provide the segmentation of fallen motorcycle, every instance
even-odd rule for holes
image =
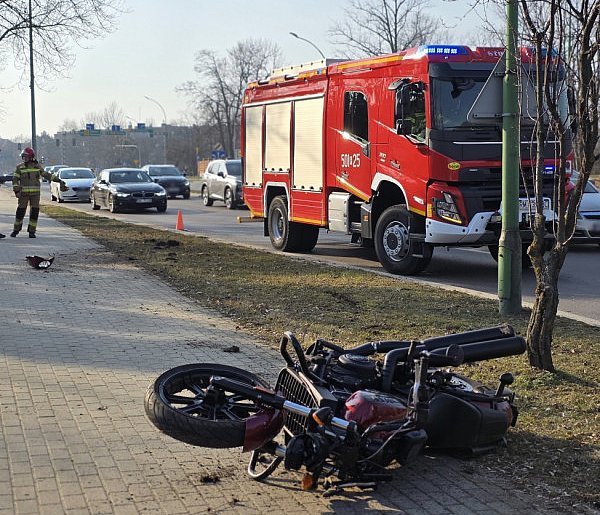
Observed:
[[[286,332],[280,342],[280,352],[287,365],[280,371],[274,390],[258,375],[231,366],[203,363],[180,366],[164,372],[149,386],[145,399],[146,414],[158,429],[176,439],[195,446],[215,448],[241,447],[251,453],[248,474],[252,479],[265,480],[282,462],[287,470],[304,470],[303,489],[315,489],[320,479],[325,479],[330,492],[349,486],[370,487],[392,476],[386,469],[394,460],[404,465],[416,458],[425,447],[457,454],[478,455],[504,446],[507,429],[516,424],[517,414],[513,393],[506,387],[514,382],[511,373],[502,374],[497,388],[493,390],[452,371],[446,367],[524,353],[525,341],[510,326],[504,325],[421,340],[369,342],[347,350],[320,338],[304,350],[292,332]]]

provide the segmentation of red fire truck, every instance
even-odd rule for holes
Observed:
[[[244,199],[254,217],[263,217],[265,234],[276,249],[289,252],[308,252],[316,245],[320,228],[347,233],[355,242],[374,246],[378,259],[387,271],[397,274],[417,274],[428,266],[435,246],[487,246],[496,258],[501,225],[501,169],[503,48],[472,48],[464,46],[424,46],[389,55],[350,61],[321,61],[275,70],[269,78],[249,84],[243,100],[241,135]],[[529,220],[533,187],[532,166],[536,151],[533,128],[536,118],[532,50],[522,49],[521,60],[525,78],[521,91],[521,188],[519,201],[523,242],[532,241]],[[547,172],[543,175],[544,213],[548,222],[554,219],[555,166],[559,164],[550,133],[544,152]],[[566,88],[562,108],[568,117]],[[559,72],[555,74],[557,83],[564,79]]]

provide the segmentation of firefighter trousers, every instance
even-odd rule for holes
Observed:
[[[35,234],[39,215],[40,198],[41,196],[40,192],[21,192],[18,201],[14,225],[14,231],[19,232],[22,228],[28,204],[30,207],[29,222],[27,231],[32,234]]]

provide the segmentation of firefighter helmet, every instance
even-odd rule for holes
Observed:
[[[33,149],[29,147],[25,147],[27,148],[24,148],[20,155],[23,160],[25,161],[29,161],[35,159],[35,153]]]

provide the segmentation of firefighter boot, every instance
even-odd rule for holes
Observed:
[[[40,211],[39,207],[37,208],[32,207],[30,210],[30,214],[28,228],[29,237],[31,238],[35,238],[36,236],[35,234],[37,226],[37,222],[39,217],[39,211]]]
[[[16,212],[14,225],[13,230],[13,231],[10,236],[12,237],[16,237],[22,228],[24,216],[25,218],[26,208],[17,208]]]

